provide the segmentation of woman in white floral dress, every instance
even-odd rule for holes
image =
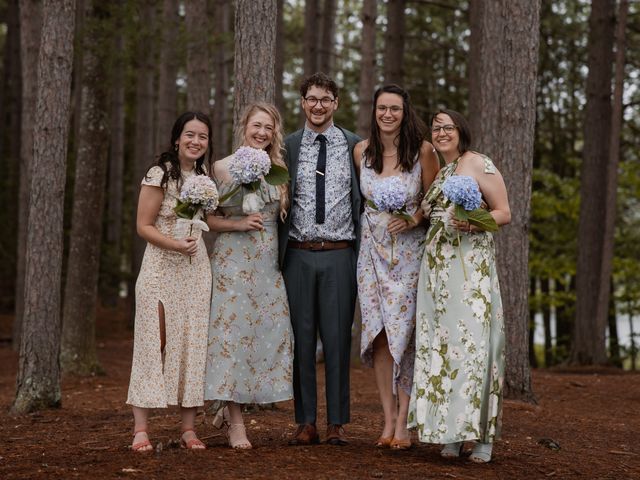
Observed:
[[[212,304],[206,367],[205,399],[226,401],[228,406],[222,412],[228,424],[229,446],[238,449],[251,449],[252,445],[247,438],[241,408],[242,404],[253,403],[263,404],[287,400],[293,397],[292,384],[293,341],[286,290],[277,260],[277,218],[285,214],[288,204],[287,185],[273,186],[263,180],[252,202],[264,205],[258,213],[243,212],[243,201],[246,191],[243,187],[221,204],[218,210],[219,216],[209,216],[208,223],[212,229],[220,233],[215,243],[211,263],[213,274]],[[269,155],[272,163],[286,168],[282,155],[283,136],[280,115],[274,106],[264,103],[249,105],[242,118],[236,137],[236,144],[265,150]],[[230,175],[229,166],[233,159],[232,155],[214,163],[214,177],[222,197],[238,186]]]
[[[360,187],[364,198],[371,200],[378,181],[394,176],[400,179],[407,193],[406,211],[413,216],[413,223],[365,205],[361,222],[361,241],[357,265],[358,295],[362,316],[361,357],[364,364],[373,367],[384,414],[384,427],[375,445],[380,448],[408,449],[411,445],[407,424],[407,413],[413,373],[416,291],[424,245],[425,229],[419,204],[423,192],[428,189],[439,167],[432,145],[424,139],[427,127],[419,119],[411,106],[408,93],[397,85],[386,85],[375,91],[370,138],[357,144],[354,151],[354,160],[360,176]]]
[[[467,122],[458,112],[442,109],[432,120],[432,137],[434,146],[447,163],[437,176],[422,203],[423,212],[431,221],[419,279],[416,324],[416,356],[408,425],[418,428],[419,439],[424,442],[446,444],[440,455],[449,458],[460,456],[464,441],[476,440],[470,459],[479,463],[490,462],[493,442],[499,436],[504,368],[504,321],[495,259],[493,235],[473,225],[452,218],[453,205],[442,193],[443,182],[451,175],[472,176],[478,183],[484,202],[498,225],[508,224],[511,217],[505,184],[502,177],[490,159],[469,149],[471,139]]]
[[[172,130],[169,149],[160,156],[156,165],[150,168],[143,179],[138,202],[137,233],[148,242],[136,285],[136,309],[133,358],[127,403],[132,405],[135,423],[132,450],[142,452],[153,450],[147,434],[147,421],[150,408],[164,408],[170,405],[180,405],[182,420],[182,446],[191,449],[204,449],[204,444],[195,436],[194,425],[197,407],[204,405],[203,390],[207,334],[210,307],[211,273],[205,245],[196,226],[191,236],[182,239],[176,230],[177,217],[174,211],[183,181],[193,175],[206,175],[204,161],[210,162],[211,142],[211,125],[207,115],[188,111],[177,119]]]

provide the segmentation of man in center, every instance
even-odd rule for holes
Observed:
[[[289,299],[291,319],[295,340],[293,382],[297,431],[289,443],[293,445],[306,445],[319,443],[319,435],[316,427],[317,409],[316,360],[317,331],[322,342],[325,365],[327,420],[326,443],[334,445],[347,445],[343,427],[350,419],[349,380],[351,329],[357,292],[356,269],[361,198],[353,158],[353,148],[361,138],[333,123],[333,115],[338,107],[338,89],[336,83],[324,73],[317,73],[303,80],[300,88],[302,108],[306,118],[305,126],[285,139],[286,156],[291,179],[291,209],[279,229],[279,258]]]

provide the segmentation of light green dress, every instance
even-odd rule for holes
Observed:
[[[427,233],[427,244],[420,272],[417,301],[415,370],[408,420],[409,427],[417,427],[420,442],[444,444],[468,440],[490,443],[499,436],[505,359],[504,354],[505,342],[503,312],[495,259],[493,235],[487,232],[465,234],[450,227],[448,223],[453,206],[441,191],[443,182],[454,173],[457,166],[457,160],[443,168],[434,181],[423,202],[429,205],[431,225]],[[489,158],[485,157],[485,173],[494,174],[496,169]]]

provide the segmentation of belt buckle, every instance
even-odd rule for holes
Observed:
[[[319,251],[324,250],[324,246],[325,242],[323,241],[319,242],[315,242],[316,246],[315,244],[314,246],[312,242],[312,246],[313,245],[311,249],[313,251]],[[317,245],[318,243],[319,245],[319,246]]]

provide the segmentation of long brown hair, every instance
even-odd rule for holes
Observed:
[[[274,123],[274,129],[271,143],[267,146],[265,150],[269,155],[271,163],[287,169],[287,165],[284,161],[283,154],[284,148],[282,119],[280,114],[275,106],[269,103],[263,102],[257,102],[249,105],[244,110],[235,132],[235,144],[240,147],[245,141],[245,134],[246,128],[251,117],[257,112],[263,112],[270,116]],[[276,186],[280,194],[280,217],[283,221],[286,217],[289,204],[289,190],[288,183]]]

